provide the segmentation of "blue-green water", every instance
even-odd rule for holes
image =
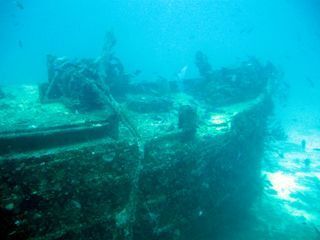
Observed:
[[[318,205],[320,189],[320,158],[318,149],[320,148],[320,44],[320,3],[316,0],[140,0],[45,0],[22,0],[16,1],[0,0],[0,86],[15,85],[29,85],[47,82],[47,54],[72,58],[97,58],[102,53],[106,32],[111,30],[115,35],[117,40],[115,52],[128,73],[140,72],[135,80],[142,81],[151,81],[161,78],[176,80],[183,74],[183,78],[191,79],[200,77],[195,64],[195,54],[200,50],[206,54],[214,70],[227,66],[236,66],[250,57],[255,57],[264,63],[268,61],[272,62],[283,75],[281,93],[284,97],[275,99],[275,121],[280,123],[288,139],[279,141],[271,140],[266,143],[262,174],[266,178],[265,194],[254,204],[253,213],[257,219],[236,230],[226,239],[320,239],[320,209]],[[302,140],[306,140],[306,147],[303,152],[299,147]]]
[[[255,56],[263,60],[269,60],[281,67],[285,75],[285,81],[290,84],[294,100],[298,99],[305,106],[320,101],[312,85],[316,85],[319,78],[319,31],[317,10],[320,4],[316,1],[256,1],[250,0],[244,1],[210,0],[196,1],[189,0],[109,1],[98,0],[93,2],[84,1],[8,1],[2,0],[0,17],[1,41],[0,77],[1,83],[6,84],[43,82],[46,78],[45,55],[49,53],[60,56],[77,57],[95,57],[100,54],[106,30],[113,29],[118,39],[116,53],[122,60],[128,71],[142,70],[141,79],[153,79],[159,76],[174,77],[184,66],[188,66],[187,77],[193,77],[197,75],[193,62],[195,52],[199,50],[206,52],[214,68],[237,63],[249,56]]]

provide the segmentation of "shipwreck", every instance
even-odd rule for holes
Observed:
[[[272,99],[270,89],[276,76],[276,70],[272,64],[263,64],[255,59],[249,59],[236,67],[213,70],[202,52],[196,53],[196,62],[201,76],[196,79],[184,79],[182,91],[177,82],[163,79],[151,82],[132,83],[121,63],[113,54],[114,41],[110,35],[103,55],[99,60],[87,59],[71,59],[48,56],[48,82],[38,86],[3,87],[0,102],[0,200],[2,225],[1,234],[9,239],[149,239],[198,239],[221,234],[229,229],[248,212],[252,203],[261,192],[260,164],[265,135],[266,121],[272,110]]]

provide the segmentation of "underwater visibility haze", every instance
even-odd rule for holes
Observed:
[[[78,0],[0,0],[0,239],[111,239],[146,240],[160,239],[179,240],[241,240],[320,239],[320,85],[320,3],[315,0]]]

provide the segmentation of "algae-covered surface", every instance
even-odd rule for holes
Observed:
[[[34,85],[18,86],[4,87],[3,91],[6,93],[6,98],[0,99],[0,132],[10,132],[29,129],[34,130],[43,128],[67,125],[88,123],[103,120],[107,117],[108,112],[102,110],[83,113],[72,110],[64,105],[62,102],[42,103],[40,102],[38,86]],[[201,135],[206,134],[213,135],[223,133],[229,130],[231,119],[238,113],[249,108],[259,101],[259,98],[249,101],[221,108],[211,109],[204,103],[195,99],[187,94],[177,93],[169,96],[170,99],[174,99],[172,108],[167,111],[161,112],[157,112],[137,113],[126,108],[126,103],[122,104],[125,111],[143,137],[147,139],[171,132],[177,129],[179,107],[183,105],[192,105],[196,107],[199,120],[199,126],[198,133]],[[138,98],[138,95],[133,97]]]
[[[233,104],[219,108],[212,108],[207,104],[194,98],[189,95],[181,93],[173,94],[168,96],[173,102],[172,106],[169,111],[157,112],[157,111],[142,113],[138,113],[125,108],[129,117],[136,126],[139,132],[144,139],[149,139],[161,136],[177,130],[178,123],[179,107],[186,105],[190,105],[195,107],[198,117],[198,121],[197,136],[213,136],[226,133],[230,130],[232,120],[237,114],[250,109],[263,100],[263,95],[254,99],[235,104]],[[139,97],[143,99],[143,96]]]
[[[11,152],[0,160],[1,166],[0,170],[4,180],[0,185],[7,197],[0,200],[4,208],[14,211],[12,218],[8,218],[9,223],[16,215],[23,216],[19,226],[12,225],[16,234],[30,232],[31,239],[52,239],[84,236],[99,239],[126,239],[128,234],[137,239],[184,239],[190,235],[194,239],[199,237],[203,238],[213,231],[219,231],[221,225],[232,227],[228,222],[241,216],[256,197],[257,189],[260,185],[259,166],[264,126],[269,106],[263,96],[253,100],[219,108],[211,108],[205,103],[183,93],[173,93],[165,96],[134,95],[116,105],[118,113],[122,115],[118,139],[110,138],[106,135],[97,139],[93,138],[78,142],[75,136],[67,145],[60,144],[66,131],[61,131],[61,138],[57,135],[42,135],[42,140],[50,139],[54,145],[40,145],[32,150],[24,148],[17,152]],[[5,88],[6,99],[1,101],[11,108],[20,107],[22,112],[17,113],[11,123],[12,129],[34,129],[66,125],[88,122],[101,118],[103,111],[84,114],[71,111],[59,103],[41,104],[36,87]],[[182,106],[192,106],[196,113],[196,129],[195,134],[186,135],[185,129],[180,127],[181,113]],[[140,135],[136,139],[128,127],[128,123]],[[4,108],[1,114],[6,116],[15,110]],[[158,108],[148,108],[150,98]],[[245,187],[245,192],[238,198],[239,194]],[[184,121],[189,121],[189,114]],[[255,149],[248,147],[255,145]],[[37,202],[30,205],[30,201]],[[31,135],[29,139],[36,137]]]
[[[0,132],[9,132],[21,130],[42,128],[59,126],[64,125],[80,124],[93,121],[104,120],[107,115],[106,112],[87,113],[85,114],[73,111],[60,102],[50,103],[44,104],[40,102],[38,86],[34,85],[27,86],[5,87],[2,89],[7,97],[0,99]]]

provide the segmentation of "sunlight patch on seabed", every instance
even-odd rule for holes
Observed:
[[[272,169],[265,169],[263,173],[270,184],[266,186],[266,190],[272,190],[271,192],[274,199],[279,201],[287,212],[293,217],[302,218],[315,225],[320,221],[319,209],[314,209],[314,207],[318,201],[318,196],[320,179],[320,132],[317,130],[314,131],[306,132],[291,131],[288,135],[288,142],[293,143],[296,147],[280,147],[284,151],[283,158],[276,158],[272,155],[273,160],[276,164],[276,167]],[[301,146],[301,140],[304,140],[306,144],[305,149]]]
[[[295,217],[301,217],[308,221],[314,221],[318,218],[314,214],[307,211],[301,208],[295,206],[296,202],[300,205],[304,206],[306,203],[299,199],[299,196],[311,190],[309,187],[303,185],[299,179],[299,174],[297,175],[288,174],[281,171],[271,173],[265,173],[267,177],[271,184],[270,188],[276,192],[275,198],[282,202],[284,209],[291,215]]]
[[[295,176],[291,175],[292,174],[287,174],[281,171],[277,171],[279,172],[271,173],[266,173],[267,177],[270,182],[272,186],[271,188],[276,191],[276,192],[279,199],[288,201],[293,202],[297,200],[290,195],[296,193],[299,191],[304,191],[306,188],[303,186],[299,185]]]

